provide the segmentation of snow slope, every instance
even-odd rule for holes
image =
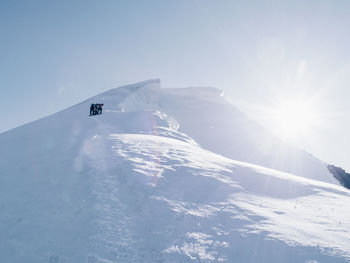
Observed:
[[[298,167],[286,162],[270,160],[275,154],[269,149],[254,149],[260,144],[249,137],[270,136],[227,102],[219,91],[211,88],[161,89],[158,80],[153,80],[123,87],[106,92],[56,114],[12,130],[0,135],[0,262],[48,262],[52,263],[71,262],[107,263],[116,262],[342,262],[350,262],[350,191],[338,185],[327,171],[323,171],[324,163],[271,137],[271,149],[278,146],[299,159],[299,176],[232,159],[236,155],[238,160],[252,159],[257,163],[280,166],[285,170],[292,170]],[[93,102],[104,102],[105,108],[103,115],[88,117],[89,105]],[[223,135],[228,137],[225,145]]]
[[[145,85],[128,96],[120,105],[126,111],[130,111],[149,110],[153,111],[157,110],[168,114],[181,122],[180,126],[180,130],[190,136],[199,143],[202,147],[235,160],[238,160],[261,165],[313,179],[321,180],[327,182],[339,184],[337,180],[330,174],[325,164],[307,153],[283,142],[264,129],[230,104],[221,91],[213,88],[191,88],[161,89],[159,84],[154,80],[151,85]]]

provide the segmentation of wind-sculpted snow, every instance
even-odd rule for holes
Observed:
[[[266,262],[270,263],[291,262],[350,262],[350,192],[343,187],[325,182],[326,173],[320,176],[316,173],[322,170],[319,162],[308,155],[301,154],[306,171],[315,168],[316,175],[305,176],[319,180],[313,180],[249,163],[234,160],[208,150],[213,144],[209,141],[208,132],[214,137],[228,135],[229,131],[216,134],[216,128],[209,128],[225,121],[221,115],[218,123],[204,117],[216,107],[221,113],[222,107],[229,107],[222,99],[221,93],[217,89],[199,88],[161,90],[158,81],[149,81],[106,92],[59,113],[0,135],[0,257],[0,262],[72,263],[189,262]],[[105,103],[104,114],[88,117],[89,103],[100,102]],[[236,142],[236,153],[249,151],[244,146],[246,136],[241,145]],[[190,120],[202,108],[203,114],[192,120],[192,127]],[[243,133],[232,130],[232,134],[237,135]],[[217,137],[219,149],[222,138]],[[311,157],[311,165],[306,159]]]
[[[231,160],[202,149],[198,146],[174,139],[152,135],[138,134],[111,134],[104,137],[92,137],[87,144],[91,147],[106,145],[111,164],[102,169],[98,162],[91,161],[97,172],[97,193],[104,192],[97,209],[102,209],[96,225],[102,234],[98,236],[98,243],[111,242],[111,237],[116,237],[114,242],[97,252],[96,257],[118,262],[119,256],[124,252],[125,262],[306,262],[346,262],[350,259],[349,224],[350,216],[347,212],[350,199],[350,192],[338,186],[311,180],[257,166]],[[119,235],[135,237],[127,241],[119,241]],[[128,207],[122,216],[119,212]],[[105,206],[107,200],[112,204]]]
[[[147,110],[163,112],[177,120],[180,126],[179,131],[183,132],[192,138],[204,148],[223,155],[232,159],[256,164],[291,173],[312,179],[320,180],[340,185],[339,183],[327,169],[327,165],[323,162],[315,158],[311,155],[291,145],[282,141],[264,129],[230,104],[224,95],[220,90],[213,88],[171,88],[161,89],[157,81],[154,85],[144,85],[128,95],[120,102],[119,107],[124,111],[130,112]]]

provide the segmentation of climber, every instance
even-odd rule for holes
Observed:
[[[102,106],[105,104],[97,104],[97,114],[102,114]]]
[[[91,104],[90,109],[90,116],[101,114],[102,114],[102,106],[105,104],[98,104],[94,103],[96,104]]]
[[[91,104],[90,109],[90,116],[95,115],[95,104]]]

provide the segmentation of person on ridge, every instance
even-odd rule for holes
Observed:
[[[102,114],[102,106],[105,104],[91,104],[90,109],[90,116],[101,114]]]
[[[98,104],[94,104],[94,114],[92,115],[97,115],[98,113]]]
[[[91,104],[90,109],[90,116],[95,115],[95,104]]]
[[[105,104],[97,104],[97,106],[98,114],[102,114],[102,106]]]

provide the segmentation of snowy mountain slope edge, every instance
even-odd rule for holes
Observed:
[[[179,124],[179,130],[192,138],[204,148],[236,160],[257,164],[309,178],[337,184],[339,183],[329,171],[325,163],[315,158],[311,155],[299,149],[280,140],[243,114],[228,102],[220,90],[213,88],[161,88],[159,80],[151,80],[142,84],[117,104],[122,111],[155,111],[164,112]],[[108,92],[97,98],[103,101],[108,99]]]
[[[350,196],[349,191],[340,186],[317,180],[313,180],[230,159],[201,148],[203,136],[195,139],[186,130],[198,136],[197,129],[191,130],[188,122],[183,122],[180,116],[181,104],[169,94],[159,101],[153,91],[161,89],[151,81],[111,91],[51,116],[0,135],[0,199],[0,262],[7,262],[177,262],[346,262],[350,260],[348,207]],[[197,101],[187,90],[167,90],[187,101],[194,111],[204,101],[211,102],[213,93],[221,94],[212,89],[206,89],[202,100]],[[88,105],[93,102],[104,102],[106,107],[103,115],[88,117]],[[140,103],[131,103],[152,96],[150,103],[144,105],[144,110],[135,108]],[[168,112],[154,109],[159,106],[169,108]],[[197,94],[201,89],[189,89]]]

